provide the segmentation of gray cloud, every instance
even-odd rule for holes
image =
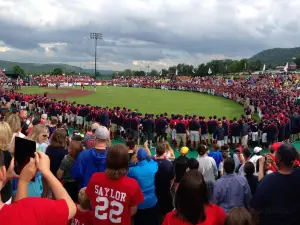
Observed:
[[[266,48],[279,47],[297,47],[300,33],[300,23],[297,10],[300,6],[300,1],[283,0],[279,1],[265,0],[254,0],[250,1],[230,0],[226,1],[220,0],[167,0],[163,1],[149,0],[117,0],[113,1],[105,0],[63,0],[34,1],[28,0],[19,1],[7,0],[0,0],[0,30],[5,32],[0,32],[0,42],[11,50],[4,52],[0,52],[0,59],[19,61],[60,62],[84,63],[88,66],[92,66],[94,51],[94,43],[89,36],[89,32],[103,32],[104,40],[99,41],[97,52],[102,56],[101,65],[106,68],[119,69],[129,67],[136,68],[130,64],[132,60],[149,62],[153,67],[162,68],[161,60],[169,64],[181,62],[197,64],[218,57],[231,57],[235,58],[248,57]],[[53,43],[65,43],[68,45],[59,45],[49,48]]]

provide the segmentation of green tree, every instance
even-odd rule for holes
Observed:
[[[126,69],[125,71],[124,69],[124,72],[123,76],[132,76],[133,74],[131,70],[130,69]]]
[[[63,70],[60,68],[55,68],[52,73],[52,75],[62,75],[63,74]]]
[[[145,71],[134,71],[134,75],[137,76],[145,76],[146,75]]]
[[[177,68],[177,66],[172,66],[168,68],[168,71],[171,73],[175,73]]]
[[[236,73],[240,72],[240,62],[238,61],[233,61],[228,67],[228,72],[231,73]]]
[[[153,69],[152,69],[150,73],[150,76],[158,76],[159,74],[157,70]]]
[[[17,74],[20,74],[25,75],[25,73],[24,69],[19,66],[20,65],[16,65],[12,67],[13,72]]]
[[[246,71],[248,70],[249,66],[248,59],[244,58],[245,59],[241,59],[240,62],[239,68],[239,72]]]
[[[298,57],[293,60],[297,67],[297,69],[300,69],[300,57]]]
[[[195,72],[196,76],[206,76],[206,75],[208,71],[208,67],[203,63],[199,65],[197,70]]]
[[[258,60],[254,61],[250,61],[249,63],[249,67],[248,67],[250,71],[261,71],[263,67],[263,64],[261,60]]]
[[[167,76],[169,72],[167,69],[162,69],[162,76]]]

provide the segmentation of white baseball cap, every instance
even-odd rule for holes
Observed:
[[[263,149],[260,147],[255,147],[254,149],[254,153],[258,153]]]

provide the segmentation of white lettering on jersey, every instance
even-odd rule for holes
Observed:
[[[124,210],[124,206],[121,202],[125,202],[126,197],[126,193],[118,191],[115,190],[110,188],[104,187],[100,187],[99,185],[95,185],[95,192],[98,196],[96,199],[97,205],[95,208],[95,217],[100,220],[105,220],[109,219],[109,221],[113,223],[120,224],[122,223],[122,218],[121,216]]]

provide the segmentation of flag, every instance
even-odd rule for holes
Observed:
[[[284,70],[287,74],[288,69],[288,62],[284,68]]]
[[[159,74],[161,77],[162,73],[162,69]]]
[[[195,74],[195,70],[193,68],[192,73]]]
[[[264,72],[266,68],[265,63],[262,70],[262,72]]]
[[[209,67],[208,74],[212,74],[212,72],[210,68]]]
[[[4,72],[7,70],[4,68],[3,71]]]
[[[177,76],[178,74],[178,70],[176,69],[175,75]]]

